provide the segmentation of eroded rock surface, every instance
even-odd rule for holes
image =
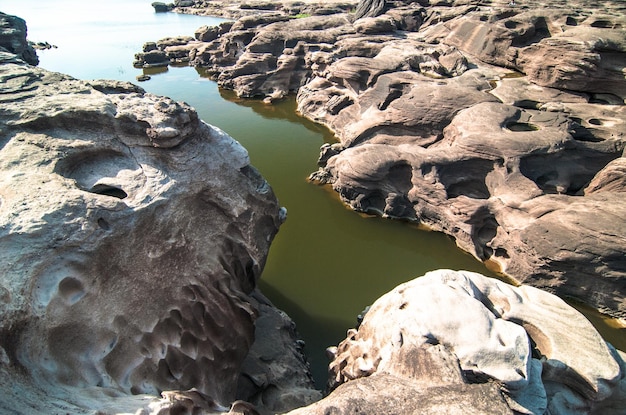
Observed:
[[[289,410],[317,398],[291,322],[255,290],[271,242],[285,216],[270,187],[250,163],[246,150],[224,132],[199,120],[195,110],[185,104],[150,94],[131,84],[108,81],[85,82],[28,65],[12,54],[0,52],[0,403],[0,413],[179,413],[183,410],[208,413],[227,411],[234,400],[254,401],[261,413]]]
[[[602,2],[545,0],[539,4],[520,2],[513,6],[504,1],[388,2],[384,14],[356,19],[353,13],[340,13],[296,19],[279,10],[243,17],[205,42],[198,41],[189,53],[190,63],[204,68],[223,86],[245,97],[263,97],[269,102],[296,91],[299,111],[305,116],[332,129],[340,142],[322,147],[319,171],[310,176],[316,182],[332,185],[344,202],[356,210],[416,221],[453,236],[459,246],[481,260],[493,263],[512,278],[563,296],[574,297],[615,317],[626,318],[626,210],[622,162],[626,135],[626,79],[626,16],[623,1]]]
[[[358,329],[350,330],[346,339],[333,350],[334,358],[330,366],[332,393],[320,402],[288,413],[294,415],[366,413],[389,414],[434,414],[438,413],[469,414],[620,414],[626,397],[626,377],[624,355],[605,342],[585,317],[555,296],[530,286],[515,287],[471,272],[438,270],[401,285],[381,297],[370,307]]]
[[[293,16],[316,15],[325,15],[344,12],[355,10],[359,0],[346,0],[342,1],[330,0],[299,0],[293,1],[273,0],[178,0],[173,3],[167,4],[168,10],[172,10],[179,13],[200,15],[217,16],[232,19],[237,19],[242,17],[263,14],[269,14],[277,12]]]

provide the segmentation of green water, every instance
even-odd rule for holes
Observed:
[[[377,298],[397,285],[431,270],[445,268],[473,270],[488,275],[494,275],[471,256],[459,250],[451,239],[444,234],[424,231],[409,223],[360,215],[346,208],[329,186],[318,186],[307,181],[308,174],[316,170],[320,145],[335,139],[328,130],[296,114],[296,107],[294,98],[269,106],[260,101],[239,99],[231,92],[218,89],[215,83],[204,79],[190,68],[174,68],[142,85],[157,93],[173,96],[180,94],[197,109],[202,119],[223,129],[248,149],[253,165],[258,168],[272,186],[282,206],[287,208],[288,216],[273,243],[260,285],[263,292],[279,307],[285,311],[296,321],[299,332],[307,344],[306,349],[318,386],[322,387],[326,379],[326,347],[336,344],[344,338],[348,328],[354,327],[357,315]],[[177,82],[184,76],[190,76],[186,82]],[[212,98],[220,95],[221,102]]]
[[[292,98],[271,107],[258,101],[238,100],[231,92],[219,90],[216,85],[191,67],[148,71],[153,79],[140,84],[147,91],[187,102],[196,108],[202,119],[226,131],[248,149],[252,162],[270,183],[281,203],[288,211],[288,218],[274,241],[260,285],[263,292],[279,307],[285,310],[297,323],[299,332],[307,344],[306,349],[319,387],[325,383],[327,360],[323,349],[342,340],[347,329],[354,326],[357,314],[378,297],[400,283],[438,268],[466,269],[492,275],[481,263],[458,249],[446,235],[419,230],[407,223],[362,216],[345,208],[330,189],[307,182],[306,177],[315,170],[319,146],[334,139],[327,130],[298,116]],[[42,67],[84,79],[105,78],[132,81],[144,71],[132,67],[133,56],[145,41],[157,40],[168,35],[191,34],[202,24],[216,24],[221,20],[212,18],[153,13],[149,0],[111,0],[106,3],[90,4],[77,0],[61,0],[54,2],[0,0],[0,11],[21,16],[27,20],[31,40],[55,43],[59,48],[39,53]],[[623,338],[624,330],[612,329],[596,322],[608,338]]]

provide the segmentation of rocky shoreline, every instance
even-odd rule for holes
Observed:
[[[321,393],[315,389],[292,321],[259,292],[256,285],[267,258],[268,249],[285,216],[270,186],[251,164],[246,149],[222,131],[201,121],[195,110],[184,103],[147,93],[137,85],[115,81],[84,81],[29,65],[24,20],[0,13],[0,317],[0,414],[106,414],[129,413],[154,414],[207,413],[238,412],[236,401],[252,402],[264,413],[284,412],[320,399]]]
[[[183,62],[205,69],[222,87],[234,90],[239,96],[264,98],[268,103],[296,92],[299,113],[334,130],[339,143],[322,147],[319,171],[310,175],[313,181],[332,185],[346,204],[356,210],[419,222],[454,237],[458,246],[521,283],[529,284],[566,298],[574,298],[616,318],[626,319],[626,260],[622,252],[626,242],[624,152],[625,141],[626,49],[624,7],[620,2],[605,2],[601,8],[587,1],[568,2],[546,0],[539,7],[495,1],[390,2],[382,15],[355,20],[350,12],[300,18],[285,12],[260,12],[214,28],[199,28],[194,37],[171,46],[166,38],[152,46],[162,63]],[[139,54],[136,65],[141,66],[147,54]]]
[[[245,149],[223,132],[202,122],[190,106],[147,93],[135,85],[112,81],[85,82],[29,65],[24,21],[0,13],[0,92],[3,116],[0,123],[0,316],[0,410],[10,413],[248,414],[559,414],[620,415],[626,405],[626,355],[607,344],[583,316],[547,290],[580,298],[621,318],[624,312],[624,213],[623,200],[624,96],[618,73],[624,53],[618,41],[622,15],[561,7],[559,21],[578,26],[604,30],[601,40],[574,43],[598,52],[598,66],[581,65],[588,79],[578,92],[541,84],[542,69],[531,75],[489,63],[468,52],[462,40],[488,48],[504,35],[484,29],[484,25],[514,29],[536,41],[516,42],[495,49],[530,65],[523,55],[549,37],[535,35],[544,23],[554,32],[555,9],[498,12],[500,4],[398,2],[380,16],[358,20],[344,13],[298,18],[272,13],[244,17],[232,24],[198,30],[215,39],[155,42],[170,63],[188,52],[188,61],[211,69],[221,84],[244,96],[263,96],[269,102],[297,90],[300,112],[333,128],[341,142],[322,148],[321,167],[312,180],[331,184],[353,209],[422,222],[456,237],[459,245],[482,260],[497,261],[508,274],[542,288],[512,286],[471,272],[439,270],[397,287],[377,300],[331,354],[329,395],[314,390],[292,321],[268,302],[256,287],[273,237],[286,216],[267,183],[251,165]],[[544,15],[529,27],[524,13]],[[178,57],[168,55],[168,47],[178,47]]]
[[[270,13],[279,13],[291,16],[325,15],[355,11],[358,0],[347,0],[343,1],[311,0],[278,1],[256,0],[243,1],[239,0],[178,0],[172,3],[155,2],[151,4],[157,12],[177,12],[175,13],[223,17],[229,19],[238,19],[242,17]]]

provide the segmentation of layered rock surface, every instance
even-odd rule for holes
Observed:
[[[322,147],[321,170],[311,175],[314,181],[331,184],[345,202],[355,210],[416,221],[455,237],[458,245],[481,260],[491,262],[510,277],[557,294],[578,299],[616,317],[626,318],[626,256],[626,211],[622,160],[625,144],[626,48],[624,3],[617,1],[603,2],[546,0],[539,5],[518,2],[514,7],[503,1],[389,2],[382,15],[355,20],[352,14],[341,13],[297,19],[282,11],[247,16],[212,32],[205,42],[198,33],[187,59],[216,78],[221,86],[235,90],[239,96],[262,97],[271,102],[297,90],[298,110],[305,116],[333,129],[340,143]]]
[[[161,11],[170,10],[178,13],[199,15],[218,16],[233,19],[237,19],[246,16],[278,12],[294,16],[299,15],[326,15],[341,12],[345,12],[356,9],[358,0],[332,1],[324,0],[298,0],[294,1],[272,0],[178,0],[174,2],[166,4],[164,9],[162,4],[158,6]],[[153,2],[153,7],[157,8]]]
[[[626,372],[625,355],[606,343],[584,317],[556,296],[529,286],[514,287],[476,273],[438,270],[401,285],[381,297],[370,307],[358,329],[350,330],[346,339],[333,350],[334,358],[330,366],[332,394],[312,405],[292,411],[289,415],[345,414],[352,413],[401,414],[622,414],[626,397]]]
[[[131,84],[109,81],[85,82],[28,65],[13,53],[0,51],[0,311],[0,413],[170,413],[225,412],[236,399],[255,402],[262,413],[284,411],[310,402],[320,394],[314,390],[291,320],[274,308],[255,288],[264,265],[269,246],[285,215],[268,184],[251,165],[246,150],[222,131],[201,121],[190,106],[148,93]]]

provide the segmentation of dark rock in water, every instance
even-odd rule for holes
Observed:
[[[161,2],[154,2],[151,4],[155,11],[155,12],[160,13],[168,12],[172,10],[174,6],[174,4],[168,4]]]
[[[179,64],[188,62],[190,59],[190,53],[196,46],[194,38],[189,36],[178,36],[176,37],[170,37],[162,39],[157,42],[146,42],[143,46],[143,52],[135,54],[135,60],[132,64],[136,67],[144,68],[168,66],[170,64]]]
[[[0,50],[4,49],[6,51],[17,56],[19,58],[32,65],[37,65],[39,62],[35,49],[27,41],[27,29],[25,21],[17,16],[13,16],[0,12]]]
[[[144,67],[163,66],[167,66],[171,63],[165,52],[161,50],[150,50],[150,51],[135,55],[135,62],[132,64],[136,67]]]

